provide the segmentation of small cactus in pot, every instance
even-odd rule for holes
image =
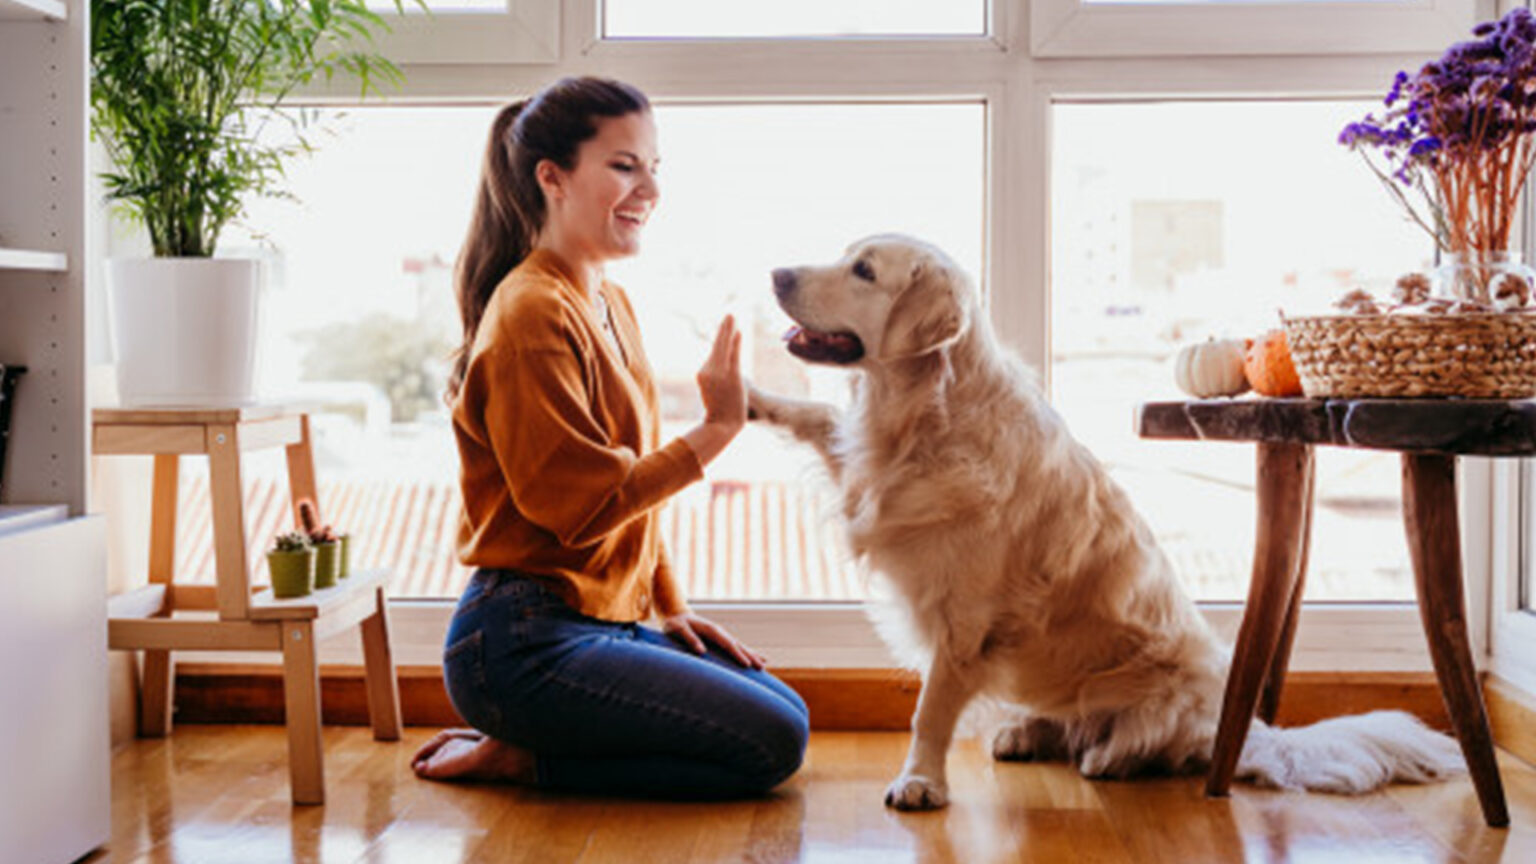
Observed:
[[[344,577],[344,535],[338,535],[329,523],[321,523],[316,505],[309,498],[298,501],[300,528],[317,550],[315,588],[326,588],[334,586],[339,578]]]
[[[316,559],[316,552],[307,535],[301,532],[288,532],[277,536],[267,555],[269,572],[273,595],[279,598],[299,597],[311,593],[314,587]]]

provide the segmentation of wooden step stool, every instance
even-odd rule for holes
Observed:
[[[266,650],[282,652],[292,800],[297,804],[325,803],[317,643],[332,634],[357,625],[361,629],[369,712],[375,740],[399,740],[401,723],[398,689],[389,637],[383,571],[355,573],[334,586],[300,598],[275,599],[266,585],[253,588],[248,571],[240,460],[241,452],[284,445],[295,521],[298,501],[309,498],[319,511],[308,415],[286,406],[264,405],[231,409],[96,409],[93,413],[93,452],[104,455],[143,454],[155,456],[148,586],[114,597],[109,605],[109,647],[114,650],[143,650],[139,734],[157,738],[170,732],[174,675],[173,650]],[[184,453],[208,456],[216,573],[215,586],[176,585],[174,571],[179,459]]]

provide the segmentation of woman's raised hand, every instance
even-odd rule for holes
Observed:
[[[741,335],[736,329],[734,318],[728,315],[721,323],[710,352],[696,377],[705,410],[704,421],[683,435],[702,465],[707,464],[715,458],[745,426],[747,415],[746,387],[740,371],[740,355]]]
[[[733,315],[727,315],[721,322],[709,354],[696,377],[705,410],[705,424],[716,424],[739,430],[747,420],[747,404],[746,389],[740,369],[741,333],[737,330]]]

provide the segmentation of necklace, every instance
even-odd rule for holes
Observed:
[[[621,359],[627,364],[627,358],[621,344],[618,339],[612,319],[612,314],[602,290],[597,290],[592,294],[603,331],[612,346]]]

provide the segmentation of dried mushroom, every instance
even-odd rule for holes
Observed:
[[[1350,291],[1334,303],[1335,307],[1348,314],[1364,315],[1371,314],[1379,314],[1381,310],[1372,294],[1364,289],[1357,288]]]
[[[1430,298],[1431,286],[1429,277],[1422,273],[1409,273],[1399,277],[1394,286],[1393,293],[1394,299],[1399,306],[1413,306],[1423,303]]]

